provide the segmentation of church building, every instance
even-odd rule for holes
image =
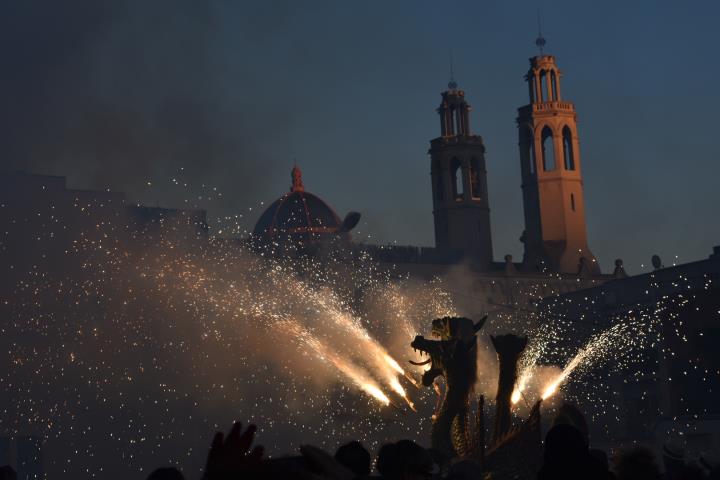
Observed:
[[[277,239],[280,234],[301,236],[305,245],[320,245],[340,241],[356,252],[369,253],[384,267],[398,274],[428,279],[441,277],[452,285],[455,277],[458,290],[473,292],[470,309],[480,312],[513,308],[544,297],[595,286],[613,278],[625,277],[622,261],[618,259],[613,274],[603,275],[588,245],[578,132],[574,104],[561,97],[561,74],[554,56],[541,54],[530,59],[530,68],[525,77],[528,85],[529,103],[518,109],[517,121],[525,227],[521,240],[524,245],[523,261],[515,262],[509,254],[501,262],[494,259],[484,140],[471,130],[471,107],[464,92],[452,78],[437,109],[440,121],[439,136],[429,142],[430,167],[435,239],[434,247],[360,244],[351,242],[349,232],[358,219],[343,221],[325,201],[305,191],[297,165],[293,170],[291,190],[263,212],[254,231],[255,238]]]
[[[621,261],[617,259],[614,273],[603,275],[588,245],[577,123],[574,105],[561,96],[561,73],[553,56],[543,54],[532,58],[526,77],[530,102],[518,109],[517,121],[525,227],[523,235],[524,255],[520,262],[506,254],[500,262],[495,256],[504,247],[493,244],[488,189],[494,187],[487,171],[483,137],[471,131],[471,108],[466,94],[453,79],[442,93],[438,109],[439,134],[429,142],[430,183],[426,192],[432,196],[435,246],[373,245],[352,241],[351,232],[361,215],[352,211],[342,218],[319,195],[312,193],[312,179],[303,179],[299,166],[292,168],[289,190],[269,205],[258,220],[250,239],[232,240],[268,245],[279,253],[300,252],[321,253],[341,249],[345,258],[374,258],[379,268],[398,276],[410,276],[418,281],[442,278],[447,289],[466,300],[457,307],[472,314],[516,309],[542,298],[592,287],[625,275]],[[127,204],[123,193],[67,190],[64,178],[21,174],[1,175],[0,212],[8,224],[15,224],[12,237],[6,238],[2,249],[21,272],[42,258],[44,263],[57,261],[77,233],[97,225],[110,225],[135,243],[151,243],[170,232],[188,247],[208,242],[208,229],[204,211],[165,209]],[[35,231],[48,227],[46,216],[58,227],[50,239],[32,240],[39,250],[24,248]]]

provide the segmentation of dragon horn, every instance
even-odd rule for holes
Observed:
[[[476,334],[481,328],[482,328],[485,323],[487,319],[488,315],[486,315],[476,323],[474,324],[473,329]]]

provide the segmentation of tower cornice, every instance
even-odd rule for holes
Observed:
[[[546,102],[537,102],[520,107],[518,110],[518,115],[528,115],[531,113],[541,114],[546,112],[551,113],[561,112],[564,113],[575,113],[575,107],[572,102],[562,101],[550,101]]]
[[[430,151],[441,149],[463,148],[466,147],[481,147],[484,151],[484,143],[482,137],[478,135],[456,136],[438,137],[430,141],[431,146]]]

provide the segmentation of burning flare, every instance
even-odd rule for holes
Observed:
[[[350,381],[356,385],[361,389],[387,406],[391,403],[389,398],[362,368],[357,366],[334,351],[327,345],[323,343],[308,330],[293,320],[284,320],[283,323],[286,328],[294,333],[300,341],[310,348],[315,354],[316,358],[324,361],[328,361],[333,365]]]
[[[518,403],[522,397],[522,394],[525,390],[529,381],[532,376],[532,370],[533,369],[529,368],[524,370],[521,374],[519,379],[517,385],[514,390],[511,397],[511,403],[514,405]]]
[[[566,366],[560,374],[551,382],[546,387],[541,398],[545,400],[554,394],[558,388],[578,366],[592,351],[592,344],[578,351],[576,355]]]

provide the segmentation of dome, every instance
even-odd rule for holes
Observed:
[[[338,233],[341,225],[341,220],[332,208],[316,195],[305,191],[300,170],[296,165],[292,171],[293,184],[289,192],[271,204],[260,217],[254,228],[254,235],[259,238],[270,239],[287,236],[308,241],[318,239],[325,235]]]

